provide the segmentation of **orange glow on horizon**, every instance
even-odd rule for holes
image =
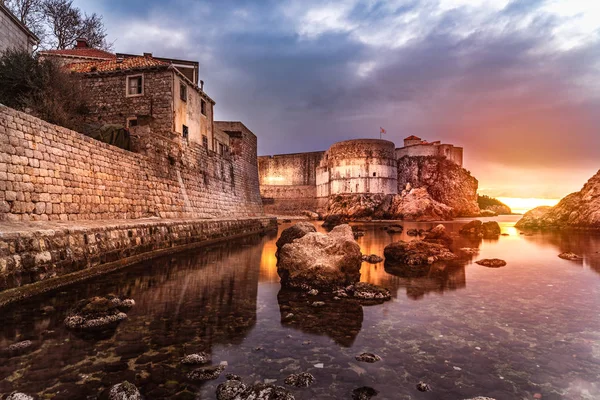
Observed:
[[[510,207],[513,213],[524,213],[530,210],[539,206],[554,206],[561,200],[559,199],[533,198],[523,198],[501,197],[497,197],[497,199],[505,204]]]

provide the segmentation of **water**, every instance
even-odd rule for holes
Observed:
[[[363,264],[362,280],[389,287],[395,296],[391,302],[373,306],[341,305],[333,301],[319,309],[307,307],[305,301],[280,290],[274,256],[276,235],[250,238],[156,260],[33,299],[0,311],[0,349],[25,339],[34,341],[27,353],[11,357],[0,351],[0,394],[18,390],[52,399],[93,399],[107,387],[126,379],[136,384],[149,399],[214,399],[216,387],[225,377],[199,385],[185,380],[188,370],[177,363],[184,354],[200,351],[212,353],[213,363],[227,362],[226,372],[241,375],[246,382],[273,380],[280,385],[288,374],[308,370],[317,380],[310,388],[290,389],[297,399],[349,399],[353,389],[368,385],[380,392],[376,399],[463,399],[479,395],[505,399],[600,399],[600,236],[581,233],[520,235],[513,227],[516,217],[503,217],[499,220],[506,235],[495,241],[458,239],[456,247],[480,247],[480,254],[473,259],[498,257],[507,261],[507,267],[492,270],[470,262],[464,265],[433,268],[423,276],[403,277],[387,273],[383,264]],[[79,299],[112,293],[133,297],[137,303],[113,335],[98,341],[79,337],[61,326],[67,310]],[[411,239],[404,234],[390,235],[374,224],[362,224],[367,234],[358,240],[365,254],[383,254],[383,248],[394,239]],[[374,364],[359,363],[353,358],[364,351],[379,354],[383,360]],[[564,261],[556,255],[569,250],[586,257],[583,263]],[[421,394],[415,387],[420,380],[429,383],[434,391]],[[456,231],[465,220],[445,224],[449,230]],[[281,321],[289,311],[297,316],[291,321]],[[405,223],[405,229],[432,225]]]

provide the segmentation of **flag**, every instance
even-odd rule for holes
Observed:
[[[385,134],[386,134],[386,130],[384,128],[380,127],[380,133]]]

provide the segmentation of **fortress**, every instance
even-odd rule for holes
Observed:
[[[264,156],[258,157],[260,192],[266,212],[276,214],[296,214],[306,210],[325,210],[330,196],[352,194],[397,194],[402,192],[406,183],[398,180],[399,172],[398,161],[404,157],[433,157],[446,158],[462,168],[463,156],[463,148],[439,142],[428,142],[416,136],[409,136],[404,141],[404,147],[397,148],[392,141],[376,139],[357,139],[335,143],[327,151]]]

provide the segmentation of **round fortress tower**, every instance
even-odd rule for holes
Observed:
[[[325,197],[340,194],[397,194],[397,161],[395,155],[395,144],[389,141],[376,139],[357,139],[334,143],[325,154],[317,170],[317,197]]]

